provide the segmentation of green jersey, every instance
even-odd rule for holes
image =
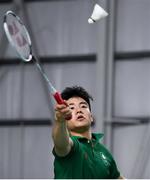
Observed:
[[[118,170],[115,162],[111,154],[99,141],[99,139],[104,135],[100,134],[92,134],[92,139],[90,140],[87,139],[82,137],[74,136],[70,136],[73,141],[73,146],[69,154],[64,157],[60,157],[56,155],[56,154],[53,149],[53,153],[55,157],[54,164],[54,169],[55,179],[115,179],[119,178],[120,174]]]

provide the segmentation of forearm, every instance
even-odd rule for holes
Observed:
[[[59,122],[55,121],[53,128],[52,135],[54,143],[55,146],[61,149],[62,149],[67,146],[68,146],[69,142],[69,134],[66,126],[66,122],[65,121],[63,122]]]
[[[52,134],[55,150],[55,151],[58,155],[63,156],[69,153],[70,150],[72,145],[72,142],[69,136],[69,133],[67,129],[66,123],[65,121],[63,122],[59,122],[55,121],[53,128]]]
[[[52,139],[53,137],[55,151],[58,155],[63,156],[67,154],[68,154],[71,149],[73,143],[70,137],[69,138],[69,133],[67,127],[67,120],[65,118],[69,115],[71,115],[71,112],[69,108],[66,104],[56,104],[55,111],[55,119],[52,132]]]

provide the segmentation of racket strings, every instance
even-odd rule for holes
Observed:
[[[25,32],[24,34],[21,28],[24,28],[22,25],[17,26],[16,22],[13,21],[12,24],[8,24],[8,29],[10,34],[16,41],[16,45],[20,46],[18,47],[23,47],[24,46],[28,43],[25,36]],[[19,28],[19,26],[22,26],[22,27]]]
[[[14,36],[15,35],[19,32],[19,29],[14,21],[13,20],[12,24],[8,24],[8,29],[10,33],[10,35]]]
[[[15,48],[17,52],[22,58],[25,61],[30,61],[32,57],[31,46],[31,41],[28,33],[25,27],[19,18],[20,17],[16,17],[13,13],[8,12],[10,13],[6,14],[5,20],[4,24],[5,24],[6,31],[5,31],[7,34],[11,43]]]

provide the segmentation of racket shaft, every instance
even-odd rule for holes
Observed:
[[[43,69],[42,69],[40,65],[35,58],[34,56],[34,58],[36,62],[37,67],[40,72],[44,78],[47,83],[48,83],[50,92],[52,93],[54,98],[58,104],[66,104],[64,100],[62,99],[61,95],[53,86],[49,80]]]

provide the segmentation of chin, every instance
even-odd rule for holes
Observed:
[[[72,127],[72,131],[80,132],[84,132],[89,130],[90,128],[90,126],[84,125],[79,125],[81,126],[77,126],[73,128]]]
[[[90,129],[91,125],[92,124],[86,121],[79,121],[75,123],[68,122],[67,126],[68,124],[68,129],[72,131],[76,130],[80,131],[80,128],[82,130],[86,129],[84,130]]]

